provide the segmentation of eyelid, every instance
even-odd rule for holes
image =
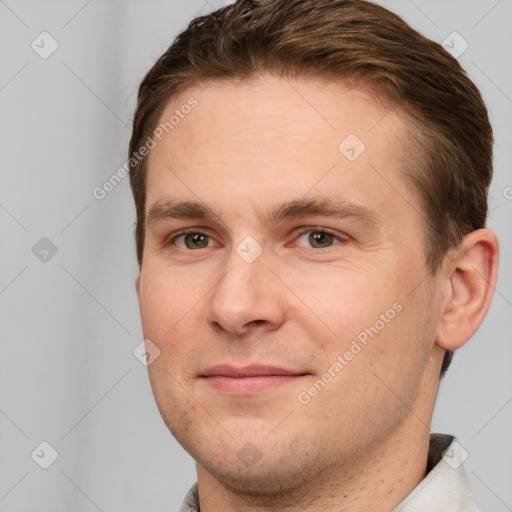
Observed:
[[[293,244],[304,234],[312,232],[318,232],[327,233],[333,236],[333,237],[339,241],[330,246],[325,248],[316,248],[310,247],[308,248],[317,251],[323,250],[325,251],[330,249],[338,244],[349,240],[349,236],[321,226],[306,226],[298,229],[298,233],[293,236]],[[165,246],[169,245],[173,245],[179,249],[186,251],[193,251],[193,249],[186,249],[179,247],[175,244],[176,239],[184,235],[192,233],[195,234],[199,234],[207,236],[210,240],[218,243],[214,237],[208,233],[208,228],[195,226],[197,227],[192,227],[184,228],[176,232],[165,238],[164,243]],[[297,247],[305,247],[299,245]],[[210,247],[210,246],[203,248],[204,249]]]
[[[178,231],[173,233],[169,236],[165,238],[164,242],[164,246],[173,245],[179,249],[188,251],[192,251],[192,249],[184,249],[180,247],[176,246],[175,242],[178,237],[191,233],[195,234],[199,234],[207,236],[211,240],[216,242],[215,238],[208,233],[208,229],[200,227],[190,227],[188,228],[184,228]]]
[[[326,233],[331,235],[339,241],[330,246],[325,248],[318,248],[308,247],[316,251],[323,250],[328,250],[340,243],[348,241],[349,239],[348,235],[342,234],[330,229],[319,226],[310,226],[308,227],[300,228],[300,230],[294,238],[294,242],[303,235],[307,233],[313,232],[317,232]],[[298,247],[303,247],[302,245]]]

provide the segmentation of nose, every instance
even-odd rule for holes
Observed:
[[[226,263],[226,271],[221,279],[217,283],[209,296],[210,300],[207,312],[207,321],[211,328],[216,332],[221,334],[241,336],[253,330],[275,330],[284,322],[285,312],[283,308],[282,285],[269,268],[269,260],[264,253],[251,263],[244,261],[235,251]]]

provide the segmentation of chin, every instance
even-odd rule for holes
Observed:
[[[292,492],[297,497],[297,490],[305,487],[306,482],[312,479],[301,464],[298,468],[289,467],[287,472],[281,461],[266,461],[262,459],[252,467],[244,467],[240,462],[231,464],[214,464],[210,461],[197,462],[219,482],[233,493],[242,496],[262,499],[261,505],[271,506],[274,500],[279,500]]]
[[[254,438],[254,445],[249,442],[239,448],[234,438],[227,435],[218,440],[213,447],[210,440],[203,438],[203,443],[197,443],[197,437],[177,440],[197,462],[199,478],[201,472],[206,472],[218,482],[235,494],[242,496],[261,499],[261,506],[278,505],[280,499],[292,494],[296,497],[308,488],[308,484],[319,477],[320,469],[328,467],[332,461],[318,453],[314,453],[315,446],[302,439],[296,434],[290,440]],[[256,444],[261,447],[261,452],[256,448]]]

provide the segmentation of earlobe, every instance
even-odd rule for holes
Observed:
[[[465,344],[475,333],[485,317],[489,308],[495,288],[497,276],[499,247],[497,239],[494,233],[487,229],[480,229],[465,236],[460,245],[455,257],[448,262],[447,284],[447,294],[443,305],[436,335],[436,344],[448,350],[456,350]]]

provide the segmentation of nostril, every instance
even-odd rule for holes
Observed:
[[[239,336],[243,336],[252,329],[256,328],[261,325],[266,325],[267,321],[262,319],[259,319],[250,321],[239,328],[237,328],[234,326],[229,327],[217,321],[213,321],[209,324],[214,333],[219,334],[228,333],[232,335]]]
[[[212,321],[214,322],[211,322],[211,327],[215,333],[218,333],[224,330],[224,329],[220,323],[216,321]]]
[[[250,324],[247,325],[260,325],[265,323],[265,320],[254,320],[248,323]]]

